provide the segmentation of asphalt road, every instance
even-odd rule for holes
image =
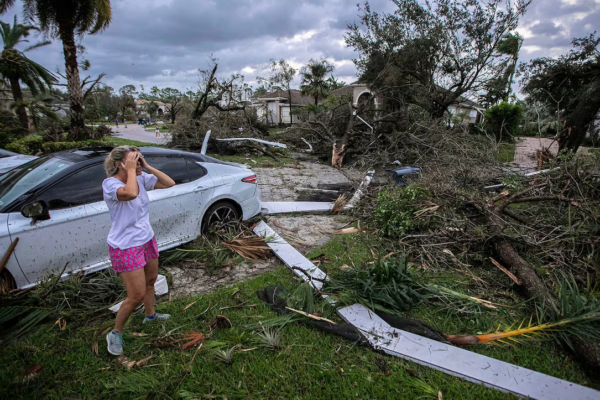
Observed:
[[[143,126],[135,124],[129,124],[126,129],[122,123],[120,123],[118,128],[113,124],[108,126],[112,127],[113,132],[113,136],[126,139],[139,141],[147,143],[158,144],[165,144],[170,137],[170,133],[160,133],[161,138],[157,138],[154,131],[150,132],[144,130]]]

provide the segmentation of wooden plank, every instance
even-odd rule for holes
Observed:
[[[341,317],[361,331],[373,347],[390,355],[407,359],[457,377],[492,388],[532,399],[547,400],[573,399],[584,400],[600,399],[600,392],[589,388],[531,370],[439,342],[397,329],[393,328],[370,310],[359,304],[337,310]]]

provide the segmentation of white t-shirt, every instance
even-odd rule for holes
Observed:
[[[130,201],[120,201],[117,197],[117,190],[126,185],[116,178],[112,177],[105,179],[102,184],[104,199],[108,207],[112,225],[107,240],[108,244],[114,248],[124,250],[129,248],[143,245],[153,238],[154,232],[150,224],[149,215],[149,199],[147,191],[153,190],[158,179],[156,176],[142,172],[142,175],[136,177],[139,189],[139,193],[137,197]]]

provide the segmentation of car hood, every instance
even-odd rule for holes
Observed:
[[[30,161],[39,158],[35,156],[25,155],[17,155],[8,157],[0,158],[0,175],[4,174],[12,169],[17,167]]]

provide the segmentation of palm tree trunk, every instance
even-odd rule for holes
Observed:
[[[25,106],[22,104],[23,100],[23,94],[20,85],[19,79],[14,77],[10,79],[10,83],[14,101],[19,104],[16,109],[16,112],[21,125],[25,129],[30,130],[29,121]]]
[[[65,59],[65,65],[67,81],[67,86],[70,105],[71,125],[71,129],[75,139],[79,141],[81,131],[85,128],[84,117],[83,100],[80,77],[78,68],[77,55],[77,49],[74,34],[74,29],[70,29],[61,24],[59,27],[59,35],[63,44],[63,51]]]

